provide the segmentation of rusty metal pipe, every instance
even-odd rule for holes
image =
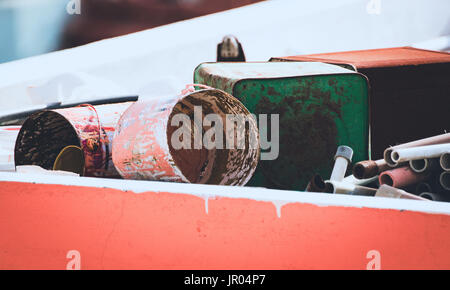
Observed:
[[[442,154],[440,158],[440,164],[442,169],[446,171],[450,171],[450,152],[449,152]]]
[[[353,152],[352,148],[351,148],[347,146],[339,146],[336,153],[335,158],[335,162],[330,179],[330,180],[335,181],[342,181],[344,177],[347,170],[348,164],[351,163]]]
[[[422,146],[429,145],[437,144],[450,143],[450,133],[446,133],[444,134],[443,134],[427,138],[410,142],[387,148],[383,153],[384,159],[389,166],[393,167],[397,166],[397,163],[391,159],[391,155],[394,150],[402,148],[406,148]]]
[[[450,173],[449,171],[445,171],[440,174],[439,179],[440,184],[445,190],[450,191]]]
[[[429,174],[423,173],[416,173],[409,167],[402,167],[391,170],[386,171],[380,174],[379,179],[380,185],[385,184],[394,187],[399,188],[418,183],[428,178]]]
[[[84,167],[81,172],[75,172],[86,176],[97,177],[120,177],[112,162],[111,145],[114,135],[115,128],[120,116],[133,102],[95,106],[88,105],[65,109],[47,110],[33,114],[25,121],[20,131],[15,144],[15,165],[36,165],[48,170],[53,170],[57,158],[64,149],[69,146],[81,147]],[[70,168],[64,165],[59,162],[57,167],[64,168]]]
[[[441,156],[441,155],[450,151],[450,143],[446,143],[444,144],[430,145],[424,146],[405,148],[396,149],[392,151],[391,155],[391,159],[397,164],[401,162],[404,162],[412,160],[436,158]]]
[[[376,189],[349,183],[329,180],[325,182],[325,191],[323,191],[327,193],[344,194],[358,195],[365,196],[374,196],[376,191]]]
[[[128,109],[122,116],[119,122],[113,146],[113,161],[121,176],[127,179],[141,179],[193,183],[231,185],[245,185],[252,176],[257,166],[259,155],[259,135],[256,120],[238,100],[226,92],[215,89],[205,89],[193,92],[185,91],[186,95],[161,98],[155,98],[137,102]],[[242,134],[246,142],[242,148],[235,146],[228,146],[207,148],[201,144],[203,132],[211,130],[213,126],[204,122],[211,113],[218,117],[223,125],[219,130],[219,134],[215,135],[215,140],[223,139],[223,143],[236,145],[235,134]],[[228,128],[226,120],[227,116],[242,116],[247,119],[248,130],[236,130],[235,126]],[[180,140],[183,146],[176,145]]]
[[[362,161],[355,164],[353,168],[353,174],[356,178],[361,179],[365,179],[374,177],[378,175],[382,172],[391,169],[391,168],[386,162],[384,159],[380,159],[375,161],[371,160]]]
[[[409,165],[412,170],[418,173],[432,172],[433,171],[438,169],[439,167],[439,163],[438,159],[425,159],[409,160]]]
[[[385,184],[380,186],[380,187],[376,192],[375,196],[377,197],[398,198],[403,199],[424,200],[428,200],[424,198],[407,192],[403,190],[402,190]]]

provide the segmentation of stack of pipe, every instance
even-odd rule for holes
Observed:
[[[353,175],[341,179],[333,173],[329,180],[325,181],[319,176],[314,176],[308,186],[307,191],[350,194],[415,199],[441,201],[450,201],[450,133],[444,134],[399,145],[387,148],[384,153],[384,159],[374,161],[368,160],[356,163],[353,168]],[[336,162],[333,172],[339,167]]]

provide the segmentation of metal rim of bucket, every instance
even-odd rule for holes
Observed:
[[[73,172],[83,176],[85,171],[84,164],[85,163],[83,150],[78,146],[70,145],[63,148],[60,152],[56,158],[53,166],[53,170],[56,171],[56,170]],[[81,157],[76,159],[70,158],[69,159],[73,160],[77,160],[79,164],[79,167],[72,163],[72,164],[68,163],[66,158],[68,158],[69,154],[74,154],[74,153]]]

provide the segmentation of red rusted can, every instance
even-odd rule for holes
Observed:
[[[120,120],[115,134],[113,146],[113,162],[120,174],[127,179],[142,179],[192,183],[234,185],[245,185],[255,171],[259,156],[259,135],[255,117],[251,115],[242,103],[228,93],[215,89],[204,89],[199,91],[189,92],[186,95],[162,98],[157,98],[136,102],[124,113]],[[204,124],[209,114],[213,114],[217,117],[214,126],[215,130],[218,123],[226,124],[228,116],[244,116],[249,129],[237,132],[233,123],[233,128],[225,126],[215,136],[214,141],[219,140],[221,135],[225,144],[236,145],[237,139],[233,137],[242,133],[245,138],[245,147],[233,146],[211,147],[197,142],[196,134],[200,133],[203,142],[208,131],[213,128],[212,123]],[[183,128],[187,130],[182,140],[178,137],[177,132]],[[176,145],[177,140],[184,142],[182,148]],[[178,116],[186,116],[185,122],[179,122],[182,118]],[[201,115],[200,119],[196,118],[200,109]]]
[[[65,109],[49,110],[42,111],[34,114],[25,121],[18,135],[15,146],[15,165],[37,165],[48,170],[52,170],[58,157],[70,146],[72,148],[77,147],[81,150],[80,157],[84,160],[72,160],[78,164],[83,164],[81,172],[75,172],[85,176],[98,177],[120,177],[112,162],[111,145],[116,125],[121,115],[133,102],[94,106],[86,105]]]

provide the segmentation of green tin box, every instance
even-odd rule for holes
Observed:
[[[256,173],[248,185],[291,190],[304,190],[311,177],[315,174],[321,174],[326,180],[330,176],[334,162],[334,156],[339,145],[347,145],[354,149],[354,162],[368,159],[369,90],[367,78],[363,75],[339,66],[315,62],[296,63],[292,62],[261,62],[259,63],[203,63],[196,68],[194,74],[194,83],[203,84],[226,91],[240,100],[258,118],[260,134],[268,135],[269,144],[279,133],[278,157],[273,160],[260,160]],[[260,151],[273,158],[276,150],[274,142],[269,149]],[[262,126],[260,114],[267,114],[268,126]],[[273,128],[276,124],[276,117],[271,117],[272,114],[278,114],[279,124],[278,128]],[[276,130],[272,137],[271,130]]]

